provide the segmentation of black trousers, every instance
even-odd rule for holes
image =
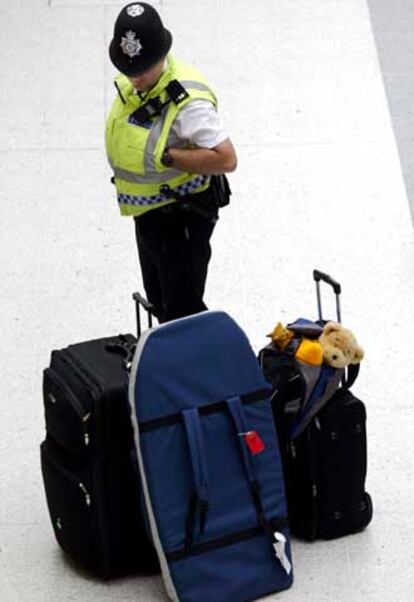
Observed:
[[[217,210],[212,209],[212,201],[204,194],[204,207],[208,210],[205,216],[193,211],[190,207],[186,209],[178,202],[162,208],[152,210],[134,219],[138,251],[144,286],[148,301],[154,305],[154,312],[159,322],[164,322],[200,312],[207,308],[203,301],[208,265],[211,255],[210,239],[214,229]]]

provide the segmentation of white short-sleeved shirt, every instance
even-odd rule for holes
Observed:
[[[223,126],[220,118],[211,102],[200,99],[195,99],[190,102],[181,109],[173,123],[168,137],[167,146],[173,148],[182,148],[191,144],[202,148],[213,148],[230,137]]]

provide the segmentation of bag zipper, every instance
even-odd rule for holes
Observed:
[[[68,481],[78,489],[82,492],[85,501],[85,505],[89,508],[91,506],[92,502],[91,494],[83,482],[78,479],[75,475],[65,468],[63,467],[61,463],[55,460],[52,453],[46,445],[43,449],[43,453],[46,461],[53,465],[54,468]]]
[[[317,478],[317,469],[315,459],[315,450],[312,444],[312,439],[311,432],[313,424],[313,423],[306,429],[307,434],[308,448],[310,451],[310,465],[312,482],[311,487],[311,502],[312,522],[311,539],[314,540],[317,538],[319,530],[319,513],[318,509],[319,499],[319,494]],[[315,430],[315,436],[317,436],[316,429]]]
[[[88,423],[91,416],[91,412],[86,410],[78,398],[77,398],[69,387],[59,375],[58,373],[51,368],[47,368],[44,373],[46,377],[52,381],[57,387],[63,391],[67,400],[79,417],[82,425],[83,434],[83,438],[85,446],[89,445],[90,440],[88,428]],[[55,404],[57,401],[52,392],[46,393],[46,398],[50,403]]]
[[[98,406],[98,399],[104,395],[106,389],[105,385],[97,375],[92,373],[88,366],[88,372],[86,367],[73,350],[69,348],[65,348],[60,353],[61,357],[73,370],[78,376],[81,381],[86,385],[92,396],[94,406]],[[104,572],[108,571],[110,560],[110,549],[104,526],[107,520],[107,511],[101,503],[97,503],[97,515],[98,524],[103,526],[98,528],[100,534],[102,555],[102,567]],[[94,464],[94,478],[98,481],[102,481],[102,468],[100,462]],[[101,439],[100,426],[100,422],[97,418],[95,412],[95,426],[98,439]]]

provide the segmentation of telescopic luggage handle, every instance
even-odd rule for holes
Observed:
[[[147,313],[148,321],[148,328],[152,328],[152,318],[153,314],[154,306],[143,297],[139,292],[135,292],[132,296],[133,300],[135,301],[136,313],[137,334],[137,338],[139,338],[142,332],[141,327],[141,316],[140,311],[141,305]]]
[[[320,288],[320,280],[330,285],[333,289],[336,297],[337,321],[341,323],[340,295],[341,293],[341,285],[328,275],[316,269],[313,272],[313,276],[316,284],[317,294],[317,299],[319,320],[322,321],[323,320],[322,315],[321,299]]]
[[[131,368],[137,344],[136,341],[131,341],[127,336],[120,334],[115,341],[107,344],[104,348],[110,353],[115,353],[122,356],[123,360],[122,364],[125,369],[129,372]],[[140,307],[142,306],[147,311],[148,317],[148,328],[152,328],[153,305],[146,300],[139,292],[135,292],[132,296],[135,303],[136,311],[137,335],[137,339],[139,339],[141,332],[141,324]]]

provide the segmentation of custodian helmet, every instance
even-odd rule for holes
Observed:
[[[136,2],[127,5],[122,9],[115,22],[113,38],[109,48],[110,60],[119,71],[128,76],[136,75],[150,68],[169,53],[172,43],[172,34],[164,27],[158,12],[150,5],[143,2]]]

